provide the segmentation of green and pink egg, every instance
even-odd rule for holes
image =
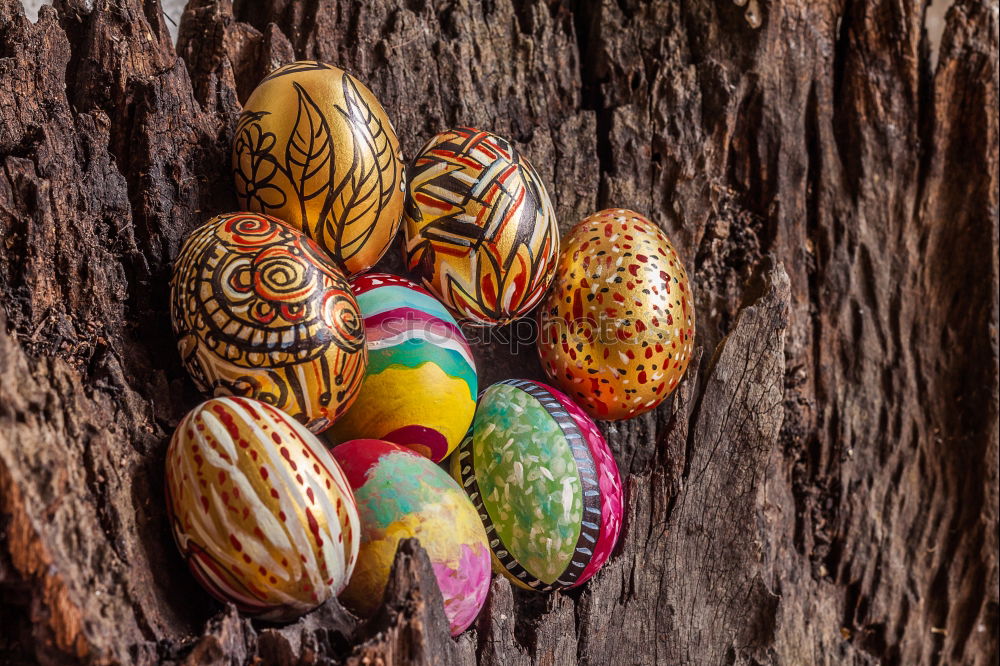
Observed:
[[[491,579],[491,558],[485,530],[474,507],[457,483],[443,470],[428,459],[407,448],[381,440],[361,439],[343,443],[333,449],[332,454],[343,470],[353,491],[360,517],[361,535],[357,563],[350,581],[340,598],[348,606],[365,617],[373,613],[381,601],[399,543],[402,539],[416,537],[427,552],[442,594],[452,635],[458,635],[472,623],[484,604]]]

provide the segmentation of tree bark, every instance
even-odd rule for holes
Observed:
[[[950,10],[936,68],[931,66],[923,3],[894,0],[479,1],[193,0],[186,9],[175,51],[156,0],[62,0],[29,23],[18,0],[0,0],[0,504],[0,662],[357,663],[607,664],[996,663],[998,655],[998,308],[998,89],[998,13],[991,0],[958,0]],[[328,61],[356,73],[381,99],[409,156],[438,129],[462,123],[514,139],[548,184],[563,231],[603,206],[636,208],[662,225],[687,263],[697,298],[699,352],[676,394],[656,411],[631,421],[601,424],[628,482],[623,538],[608,565],[579,591],[541,596],[521,591],[496,576],[484,611],[472,630],[452,641],[428,561],[415,541],[402,545],[383,607],[363,622],[332,602],[287,627],[252,622],[210,600],[188,575],[170,537],[161,492],[165,450],[174,426],[199,399],[175,352],[167,305],[169,269],[185,234],[210,216],[235,207],[227,160],[240,102],[270,68],[303,56]],[[482,385],[510,376],[543,377],[533,346],[508,327],[509,343],[477,346]],[[392,251],[382,266],[400,272],[400,252]]]

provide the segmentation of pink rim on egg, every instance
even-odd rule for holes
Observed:
[[[540,382],[533,382],[550,392],[566,410],[577,426],[587,445],[596,467],[601,500],[601,521],[599,535],[593,555],[572,587],[578,586],[593,576],[608,559],[617,541],[621,530],[623,509],[622,487],[618,468],[605,439],[592,419],[564,393],[555,388]]]

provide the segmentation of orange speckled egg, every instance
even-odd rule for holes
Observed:
[[[289,620],[319,605],[345,588],[355,566],[360,542],[360,524],[354,496],[342,470],[316,436],[289,415],[263,402],[241,397],[213,398],[194,408],[182,419],[172,438],[166,460],[166,503],[175,540],[196,579],[216,598],[234,603],[241,612],[268,620]]]
[[[682,262],[664,232],[644,216],[627,209],[607,209],[594,214],[577,224],[563,240],[556,281],[539,313],[540,333],[538,347],[544,368],[550,379],[578,402],[593,418],[611,420],[627,419],[657,407],[677,386],[689,363],[694,341],[695,315],[689,281]]]

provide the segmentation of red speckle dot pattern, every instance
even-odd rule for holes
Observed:
[[[662,230],[645,217],[627,209],[606,209],[583,220],[564,237],[554,285],[539,311],[539,352],[544,368],[551,381],[573,397],[588,414],[597,419],[616,420],[634,417],[656,407],[676,388],[689,363],[695,337],[695,316],[690,284],[680,258]]]

